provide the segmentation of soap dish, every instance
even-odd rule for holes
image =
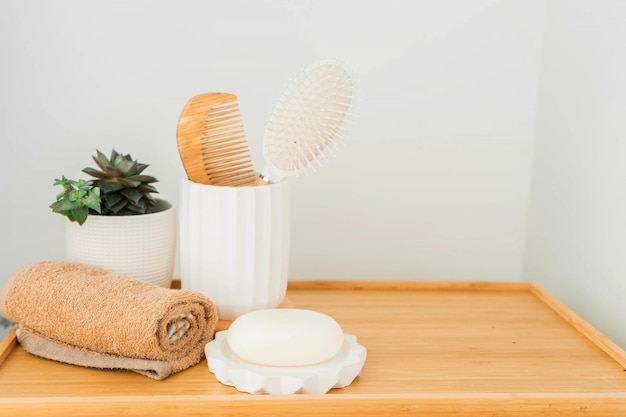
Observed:
[[[355,336],[344,334],[344,342],[338,353],[329,360],[314,365],[291,367],[277,367],[258,365],[244,360],[237,356],[230,348],[227,341],[227,329],[216,333],[215,339],[206,345],[205,352],[209,369],[222,384],[235,387],[239,391],[254,394],[323,394],[334,388],[343,388],[349,385],[360,373],[366,360],[366,349],[357,343]]]

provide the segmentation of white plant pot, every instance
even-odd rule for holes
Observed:
[[[75,222],[66,222],[66,255],[69,260],[100,267],[110,272],[127,276],[168,288],[171,286],[176,248],[176,213],[171,204],[163,200],[157,200],[156,212],[150,214],[123,216],[112,216],[90,215],[82,226]]]
[[[179,210],[179,250],[182,288],[202,293],[214,302],[221,320],[232,320],[249,311],[277,307],[285,296],[288,277],[290,218],[289,190],[287,182],[253,187],[210,186],[182,180]]]

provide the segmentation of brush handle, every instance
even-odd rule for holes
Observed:
[[[272,165],[268,164],[255,179],[253,185],[256,186],[263,185],[267,185],[280,182],[290,175],[294,175],[296,173],[286,173],[276,168]]]
[[[270,183],[270,181],[262,175],[259,175],[255,180],[253,184],[254,186],[258,186],[269,185]]]

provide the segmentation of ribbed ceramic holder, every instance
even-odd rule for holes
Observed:
[[[125,216],[112,216],[90,215],[82,226],[74,222],[66,221],[66,255],[68,260],[79,262],[100,267],[108,271],[169,288],[172,281],[176,248],[176,213],[171,204],[163,200],[157,200],[156,212],[148,214]]]
[[[179,251],[182,288],[202,293],[214,302],[221,320],[233,320],[246,312],[279,306],[285,295],[288,277],[290,222],[290,208],[288,184],[284,182],[256,187],[241,186],[237,187],[204,185],[184,179],[181,187],[179,211]]]

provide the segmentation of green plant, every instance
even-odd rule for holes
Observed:
[[[61,179],[55,179],[54,185],[62,185],[63,191],[56,197],[56,201],[49,207],[55,212],[68,217],[71,221],[75,221],[82,225],[86,220],[90,210],[100,214],[101,208],[100,189],[94,186],[92,181],[78,180],[78,181],[67,179],[64,175]]]
[[[151,213],[156,204],[156,199],[150,194],[158,192],[152,183],[159,181],[154,177],[142,174],[148,165],[133,160],[130,154],[124,155],[113,150],[109,159],[97,149],[97,155],[92,157],[101,170],[88,167],[81,170],[97,179],[88,181],[82,180],[74,181],[64,177],[60,180],[56,179],[54,185],[63,185],[63,192],[58,195],[56,201],[50,206],[53,211],[66,216],[72,221],[76,221],[82,225],[89,214],[112,215],[130,215]]]
[[[150,184],[159,181],[154,177],[141,174],[149,166],[133,160],[130,154],[126,155],[120,154],[113,150],[109,159],[99,151],[93,159],[101,170],[86,167],[82,171],[96,178],[93,185],[101,189],[102,208],[102,215],[128,215],[149,213],[156,204],[156,199],[150,194],[159,192]]]

